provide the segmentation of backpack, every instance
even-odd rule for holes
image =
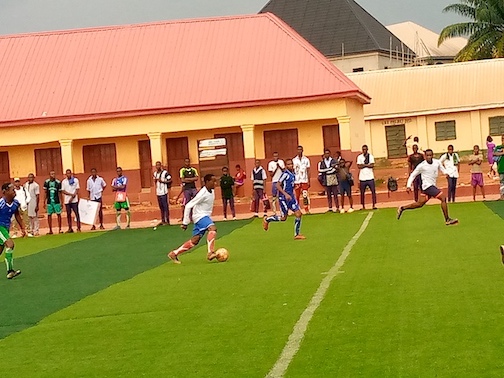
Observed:
[[[163,170],[160,175],[159,178],[159,179],[163,179],[165,180],[170,176],[167,170]],[[162,183],[166,185],[167,189],[170,189],[172,185],[172,181],[170,178],[170,181],[166,183]]]
[[[165,174],[164,179],[167,180],[169,175],[168,171],[164,170],[163,171],[161,174],[161,178],[163,176],[163,172]],[[166,183],[165,183],[167,187],[167,189],[170,189],[172,185],[172,179],[171,179]]]
[[[388,178],[387,187],[390,192],[393,192],[398,190],[398,184],[397,179],[393,178],[394,177],[390,177]]]

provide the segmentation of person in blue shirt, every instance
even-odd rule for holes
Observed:
[[[12,183],[4,183],[2,186],[2,198],[0,198],[0,256],[5,251],[5,260],[7,268],[7,279],[11,279],[21,274],[21,270],[14,270],[13,265],[13,257],[14,243],[10,236],[9,231],[11,224],[12,217],[14,216],[21,229],[22,235],[23,236],[27,235],[23,221],[19,212],[20,204],[15,198],[16,194]]]
[[[292,159],[287,159],[285,162],[286,167],[276,184],[279,194],[278,198],[281,211],[281,217],[275,215],[268,217],[263,217],[263,227],[266,232],[269,227],[269,223],[272,222],[285,221],[287,218],[289,210],[293,212],[295,216],[294,229],[294,240],[302,240],[306,238],[300,234],[302,212],[301,212],[294,192],[295,180],[294,167]]]

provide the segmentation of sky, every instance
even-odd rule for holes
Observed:
[[[266,4],[268,0],[0,0],[0,35],[42,31],[70,29],[99,26],[127,24],[166,20],[256,13]],[[407,21],[412,21],[439,33],[444,26],[464,20],[457,15],[441,12],[446,5],[459,1],[449,0],[356,0],[360,5],[383,24],[387,25]]]

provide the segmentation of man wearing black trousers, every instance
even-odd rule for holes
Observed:
[[[375,161],[373,156],[368,151],[368,146],[363,144],[362,149],[362,154],[358,155],[357,160],[357,165],[360,171],[359,173],[360,189],[360,194],[362,209],[363,211],[365,208],[365,193],[366,187],[370,189],[372,196],[372,204],[374,211],[376,208],[376,192],[375,185],[374,174],[373,170]]]
[[[160,225],[164,225],[169,224],[169,215],[168,194],[170,185],[172,180],[170,175],[167,171],[163,169],[161,161],[156,161],[156,169],[154,173],[154,180],[158,202],[161,214],[161,220]]]

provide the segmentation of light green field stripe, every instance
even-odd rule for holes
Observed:
[[[298,351],[308,326],[314,314],[320,305],[326,294],[332,281],[340,271],[341,268],[350,254],[350,252],[357,241],[364,232],[373,216],[373,212],[368,214],[358,232],[353,236],[345,247],[335,264],[329,271],[326,276],[321,282],[306,309],[304,310],[290,335],[286,344],[280,356],[267,376],[269,378],[279,378],[283,377],[292,360]]]
[[[338,275],[313,319],[299,351],[287,371],[286,377],[326,376],[401,377],[452,377],[456,376],[477,377],[501,376],[504,369],[502,346],[504,304],[500,288],[504,287],[504,267],[500,261],[499,244],[504,243],[503,220],[480,203],[450,205],[450,215],[461,220],[458,226],[445,227],[439,206],[429,206],[419,210],[404,213],[400,221],[396,221],[394,209],[377,212],[371,225],[355,246],[345,265],[344,274]]]

